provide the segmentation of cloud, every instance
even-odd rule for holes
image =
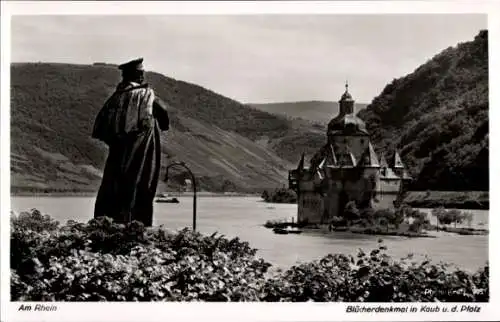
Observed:
[[[391,80],[410,72],[440,51],[459,42],[471,40],[486,24],[486,15],[310,15],[180,16],[15,16],[12,20],[12,61],[51,61],[77,63],[91,63],[97,61],[119,63],[139,56],[144,57],[147,67],[175,78],[196,83],[243,102],[256,102],[324,99],[336,101],[342,92],[345,79],[349,79],[353,93],[358,101],[369,102]]]

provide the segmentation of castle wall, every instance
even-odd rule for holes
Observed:
[[[322,220],[323,222],[327,222],[335,216],[339,215],[338,211],[339,209],[339,197],[340,199],[339,192],[340,192],[335,186],[331,186],[331,187],[326,193],[324,199],[324,212],[322,216]]]
[[[369,136],[333,136],[334,143],[339,149],[343,151],[348,148],[353,154],[357,162],[360,158],[363,153],[367,148],[369,143]]]
[[[400,189],[401,184],[401,180],[385,180],[381,178],[379,183],[378,192],[382,194],[387,193],[398,193]]]
[[[323,211],[323,200],[320,194],[314,192],[308,191],[304,191],[299,194],[298,205],[298,222],[319,223],[321,222]]]
[[[372,203],[373,208],[376,209],[381,209],[394,208],[394,201],[397,199],[398,195],[393,193],[391,194],[387,193],[383,193],[385,194],[378,194],[376,198],[377,201]]]
[[[379,168],[365,168],[359,179],[355,180],[347,180],[344,185],[344,189],[347,193],[349,197],[349,200],[353,200],[360,204],[364,204],[369,207],[373,194],[379,189],[377,189],[379,181]]]

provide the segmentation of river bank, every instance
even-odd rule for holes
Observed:
[[[388,229],[381,227],[367,227],[353,226],[349,227],[345,226],[338,227],[325,225],[302,225],[295,223],[271,223],[267,222],[263,226],[269,229],[284,229],[287,227],[293,227],[299,229],[305,233],[320,233],[324,235],[329,234],[334,234],[340,232],[345,233],[366,235],[381,236],[403,237],[412,238],[435,238],[435,235],[430,235],[424,230],[420,232],[413,232],[406,229]]]
[[[442,207],[450,209],[454,208],[457,209],[482,210],[489,210],[489,192],[479,191],[409,191],[405,197],[403,202],[414,208],[433,208]]]
[[[489,192],[475,191],[409,191],[405,197],[404,203],[414,208],[433,208],[442,207],[450,209],[489,210]],[[70,190],[62,191],[36,191],[30,190],[16,189],[10,192],[12,197],[96,197],[97,191],[74,191]],[[204,191],[199,191],[196,196],[205,197],[254,197],[261,195],[257,193],[229,192],[224,193]],[[296,204],[296,197],[293,193],[287,194],[283,193],[279,188],[280,193],[274,198],[273,192],[268,192],[268,198],[263,202],[272,203],[283,203]],[[171,193],[172,196],[180,196],[187,197],[192,196],[192,192],[184,192],[178,193]],[[158,192],[157,197],[162,193]]]
[[[70,191],[54,192],[37,192],[21,191],[11,192],[11,197],[72,197],[94,197],[97,195],[97,191],[82,191],[74,192]],[[197,197],[255,197],[259,195],[259,194],[232,192],[221,193],[213,192],[201,191],[197,193]],[[179,193],[166,193],[170,196],[175,197],[192,197],[194,193],[190,192],[185,192]],[[156,197],[160,197],[163,193],[157,193]]]
[[[489,208],[489,192],[481,191],[409,191],[404,198],[403,202],[408,205],[414,208],[433,208],[442,207],[451,209],[488,210]],[[289,189],[277,189],[274,191],[265,191],[261,196],[265,202],[272,203],[297,203],[297,197],[295,192]]]

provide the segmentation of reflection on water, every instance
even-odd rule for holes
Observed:
[[[197,228],[200,232],[209,234],[217,232],[228,237],[236,237],[249,242],[252,247],[259,249],[258,254],[273,264],[284,267],[288,267],[296,263],[318,259],[330,253],[355,254],[360,248],[368,251],[376,247],[379,237],[338,232],[326,235],[319,233],[311,233],[296,235],[277,235],[262,226],[267,220],[290,219],[296,216],[296,204],[269,204],[259,201],[259,198],[237,197],[203,197],[198,199],[197,212]],[[389,254],[397,258],[404,257],[409,253],[417,254],[427,254],[433,261],[454,263],[465,269],[474,270],[485,264],[488,258],[488,236],[463,236],[451,234],[444,234],[438,238],[419,238],[383,237],[385,243],[388,247]],[[85,222],[92,218],[95,198],[81,197],[12,197],[12,210],[21,211],[36,208],[62,222],[72,219]],[[155,204],[154,225],[162,225],[171,229],[180,229],[192,226],[192,197],[179,197],[180,204]],[[474,223],[484,222],[488,224],[488,211],[471,211],[475,214]]]

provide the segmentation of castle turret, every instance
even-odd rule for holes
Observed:
[[[390,162],[389,166],[394,169],[404,169],[404,166],[400,156],[397,151],[394,151],[394,152],[390,160]]]
[[[377,156],[371,143],[372,142],[369,142],[367,147],[361,156],[359,161],[358,162],[357,166],[359,167],[372,168],[380,168],[380,164],[378,160]]]
[[[354,101],[351,95],[348,91],[348,84],[346,81],[345,87],[346,89],[339,102],[339,116],[341,117],[347,114],[353,114],[354,112]]]
[[[339,103],[339,114],[330,121],[328,125],[327,135],[330,142],[333,143],[335,136],[350,136],[354,135],[359,136],[368,136],[365,123],[359,118],[354,114],[354,104],[355,102],[352,97],[348,90],[348,85],[346,82],[346,89],[338,103]]]
[[[411,180],[411,177],[406,170],[404,165],[398,152],[396,151],[395,151],[390,159],[389,164],[390,167],[393,171],[400,179],[407,180]]]

